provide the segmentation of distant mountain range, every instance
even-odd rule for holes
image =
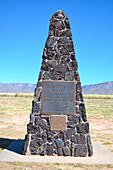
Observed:
[[[0,83],[0,93],[33,93],[36,85],[35,84],[23,83],[10,83],[8,84]],[[83,94],[109,94],[113,95],[113,81],[108,81],[110,82],[99,83],[101,84],[95,84],[82,86]]]
[[[7,84],[3,83],[0,83],[0,93],[33,93],[36,85],[35,84],[23,83],[11,83]]]
[[[104,95],[108,94],[111,95],[109,94],[113,95],[113,81],[109,81],[107,82],[96,84],[82,86],[83,93],[86,94],[103,94]]]

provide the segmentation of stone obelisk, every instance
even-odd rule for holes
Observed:
[[[89,123],[87,122],[86,113],[82,92],[81,84],[78,72],[78,65],[75,57],[74,46],[72,39],[72,35],[68,18],[63,11],[59,10],[54,14],[50,20],[49,33],[45,46],[42,57],[43,59],[41,69],[39,76],[37,85],[34,94],[34,99],[32,103],[32,111],[30,115],[30,120],[27,126],[27,134],[25,137],[25,141],[23,153],[27,155],[33,155],[31,154],[42,155],[54,155],[73,156],[77,157],[79,156],[83,157],[87,156],[92,156],[93,150],[89,133]]]

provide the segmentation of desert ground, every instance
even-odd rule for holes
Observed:
[[[28,126],[26,126],[29,121],[29,116],[31,112],[32,106],[33,94],[4,94],[0,94],[0,151],[1,151],[14,139],[24,139],[26,133],[27,127]],[[113,96],[95,95],[84,95],[84,99],[86,108],[87,118],[89,122],[90,126],[90,132],[93,143],[95,141],[101,142],[103,146],[113,153]],[[0,162],[0,169],[24,169],[26,168],[30,170],[33,169],[45,170],[48,169],[60,169],[58,170],[67,169],[78,169],[76,170],[83,169],[113,169],[113,165],[93,165],[71,164],[45,164],[27,163],[11,162],[13,163],[5,162]]]

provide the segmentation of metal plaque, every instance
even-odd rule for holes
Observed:
[[[51,131],[55,130],[56,131],[66,131],[66,116],[51,116],[50,127]]]
[[[45,80],[47,81],[43,81],[42,86],[42,95],[41,110],[41,114],[68,114],[66,115],[76,114],[75,111],[75,95],[76,97],[75,90],[76,86],[75,82],[71,81],[49,81]]]

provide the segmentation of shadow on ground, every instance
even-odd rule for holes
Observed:
[[[4,138],[0,138],[0,149],[3,150],[1,149],[6,149],[11,151],[22,155],[23,154],[24,140],[20,140],[19,138],[19,140],[13,139]]]

